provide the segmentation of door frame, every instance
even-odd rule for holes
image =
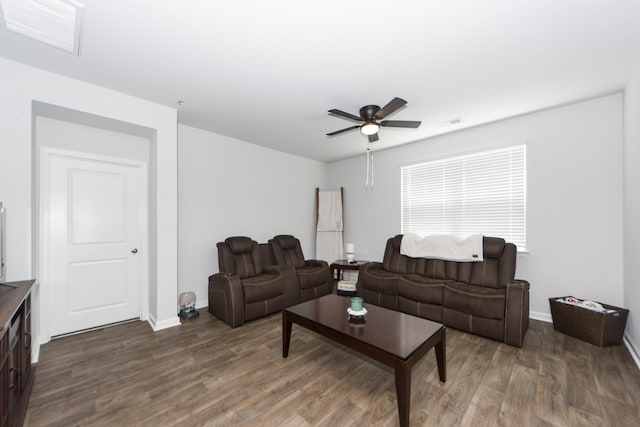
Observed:
[[[50,273],[47,266],[50,259],[49,247],[50,232],[47,219],[48,214],[45,210],[48,206],[49,194],[48,176],[50,168],[49,164],[51,157],[61,157],[80,160],[114,164],[123,166],[139,168],[141,175],[140,192],[142,196],[140,221],[141,233],[141,260],[140,307],[140,320],[147,321],[149,314],[149,300],[150,294],[149,271],[149,202],[148,169],[147,162],[143,161],[85,152],[74,151],[44,146],[39,150],[39,199],[38,204],[39,240],[38,244],[39,288],[39,307],[38,312],[39,322],[39,344],[45,344],[51,340],[51,316],[49,292]]]

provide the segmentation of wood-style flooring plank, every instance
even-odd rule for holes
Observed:
[[[145,322],[132,322],[54,340],[42,347],[34,385],[24,425],[29,427],[50,426],[323,426],[398,426],[398,414],[393,370],[294,324],[289,356],[282,359],[281,314],[276,314],[233,329],[203,310],[198,318],[183,322],[182,326],[154,333]],[[550,324],[532,321],[522,349],[451,329],[447,330],[447,383],[439,381],[434,351],[430,352],[412,368],[411,425],[416,426],[623,426],[640,426],[640,373],[623,345],[603,349],[556,332]]]
[[[571,406],[590,414],[600,417],[604,414],[600,403],[601,397],[597,392],[597,386],[593,372],[592,360],[586,351],[581,354],[573,352],[567,352],[566,361],[567,369],[567,403]]]
[[[504,398],[498,420],[498,425],[510,426],[514,425],[523,426],[531,425],[534,416],[534,410],[537,382],[537,371],[528,366],[523,366],[517,363],[513,370],[508,387],[504,394]]]
[[[491,387],[481,384],[476,391],[459,425],[471,427],[491,427],[497,425],[501,407],[505,395]]]
[[[564,360],[543,354],[540,357],[540,364],[538,372],[538,379],[535,402],[535,415],[539,418],[557,426],[568,426],[567,380],[566,364]]]

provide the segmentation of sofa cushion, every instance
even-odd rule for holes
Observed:
[[[492,237],[484,237],[483,243],[484,257],[484,261],[477,263],[459,263],[458,268],[458,276],[457,281],[485,287],[489,287],[497,289],[504,289],[515,276],[516,257],[517,249],[515,245],[511,243],[506,243],[504,239]]]
[[[501,341],[504,341],[504,319],[493,319],[475,316],[444,307],[442,309],[442,322],[451,327]]]
[[[288,235],[278,235],[273,238],[279,243],[279,244],[282,249],[294,249],[296,246],[298,241],[294,236]]]
[[[444,280],[434,279],[417,275],[400,275],[397,283],[398,295],[417,302],[437,304],[442,304],[443,298]]]
[[[259,318],[265,316],[269,314],[278,312],[283,310],[285,306],[285,299],[284,295],[280,295],[275,297],[261,301],[250,303],[246,303],[245,308],[245,320],[247,321]]]
[[[458,282],[445,283],[443,295],[443,306],[473,316],[496,319],[503,319],[505,314],[505,300],[506,290],[470,285]]]
[[[326,284],[328,280],[326,269],[321,265],[310,265],[295,270],[298,276],[300,288],[305,289],[312,288],[317,286]]]
[[[471,263],[471,270],[469,280],[464,282],[474,285],[485,287],[495,288],[497,289],[506,287],[506,283],[501,283],[499,279],[499,259],[485,258],[483,262],[475,263]]]
[[[420,302],[400,296],[398,298],[398,310],[410,314],[438,322],[442,321],[442,304],[435,304]]]
[[[371,265],[363,270],[361,270],[358,276],[358,281],[359,285],[368,290],[385,294],[397,295],[397,282],[399,274],[388,271],[382,268],[382,265]]]
[[[224,240],[228,244],[232,254],[234,255],[238,255],[252,252],[255,242],[251,239],[247,237],[231,237]]]
[[[224,239],[232,255],[233,261],[233,271],[228,271],[236,274],[242,279],[258,275],[262,273],[262,267],[257,242],[253,241],[251,238],[242,236],[237,236]]]
[[[499,258],[504,250],[505,244],[505,240],[501,238],[493,237],[483,237],[483,257],[485,258],[489,257],[490,258]]]
[[[261,270],[257,267],[259,267],[250,254],[244,253],[239,255],[235,255],[233,258],[235,265],[235,272],[240,279],[244,279],[255,276],[261,274]]]
[[[279,274],[262,274],[260,275],[242,279],[242,287],[244,295],[245,304],[267,300],[284,294],[284,282]]]
[[[298,239],[291,235],[278,235],[268,241],[272,248],[272,249],[275,260],[278,265],[285,265],[295,269],[301,268],[305,266],[305,259]]]
[[[257,243],[248,237],[231,237],[222,242],[217,242],[219,267],[220,272],[236,275],[241,279],[257,275],[262,274],[263,270],[260,254]]]

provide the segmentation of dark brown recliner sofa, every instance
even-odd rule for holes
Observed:
[[[324,261],[304,260],[299,241],[295,237],[287,235],[279,235],[270,240],[268,244],[256,242],[248,237],[231,237],[222,242],[217,243],[218,253],[219,272],[210,276],[208,290],[209,312],[234,328],[252,320],[280,311],[284,308],[307,300],[331,293],[333,284],[328,264]]]
[[[259,318],[282,310],[286,304],[297,300],[298,286],[295,273],[292,269],[265,265],[263,260],[266,244],[262,247],[255,241],[247,237],[229,237],[223,242],[217,243],[219,268],[220,272],[209,277],[209,287],[208,291],[209,303],[209,312],[232,327],[241,326],[247,321]]]
[[[333,284],[328,262],[319,260],[305,260],[301,247],[300,241],[292,235],[278,235],[268,241],[275,259],[275,264],[292,268],[295,272],[298,279],[300,296],[298,302],[302,302],[322,296],[331,293],[333,289]]]
[[[357,285],[358,293],[368,303],[382,306],[439,322],[451,327],[504,342],[521,348],[528,326],[529,316],[529,282],[522,280],[514,280],[516,265],[516,246],[499,238],[483,237],[483,262],[461,262],[409,257],[400,253],[402,235],[397,235],[387,241],[383,262],[368,263],[360,268]]]

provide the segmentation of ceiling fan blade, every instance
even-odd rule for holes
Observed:
[[[368,135],[368,139],[370,143],[373,142],[375,142],[379,140],[377,132],[376,134]]]
[[[359,117],[349,113],[336,109],[331,109],[333,110],[328,110],[329,113],[340,117],[359,122],[364,121],[363,119]]]
[[[328,136],[332,136],[336,135],[352,130],[360,128],[360,126],[358,125],[354,125],[356,126],[353,126],[336,131],[329,133],[325,134]]]
[[[380,126],[393,127],[413,128],[417,128],[421,125],[421,121],[410,121],[390,120],[387,120],[380,122]]]
[[[397,97],[396,97],[381,109],[374,114],[374,118],[379,120],[391,114],[406,105],[407,101]]]

